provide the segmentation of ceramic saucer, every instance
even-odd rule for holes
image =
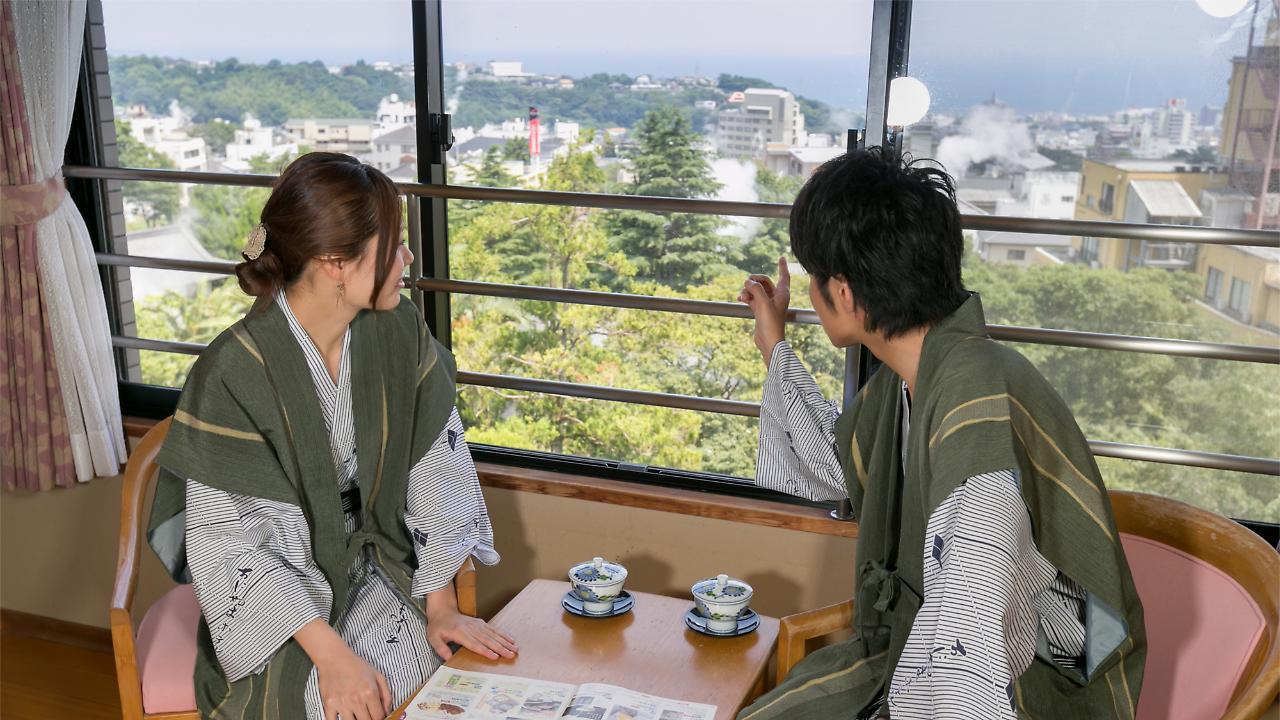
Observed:
[[[566,593],[561,600],[562,607],[569,613],[584,617],[597,618],[612,617],[626,613],[634,606],[634,599],[627,591],[623,590],[614,602],[612,611],[604,613],[588,613],[583,608],[582,601],[571,591]]]

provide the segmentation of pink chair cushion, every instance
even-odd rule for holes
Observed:
[[[195,711],[196,707],[194,688],[194,671],[196,655],[196,640],[200,609],[191,584],[176,586],[159,599],[146,613],[139,627],[136,645],[144,708],[146,713]]]
[[[1247,662],[1264,633],[1266,620],[1260,608],[1238,583],[1220,569],[1176,548],[1142,537],[1124,534],[1120,535],[1139,596],[1143,602],[1148,648],[1144,680],[1137,711],[1137,720],[1215,720],[1223,716]]]

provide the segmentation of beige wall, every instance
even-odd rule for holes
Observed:
[[[1200,248],[1197,263],[1197,272],[1200,277],[1200,291],[1203,295],[1207,285],[1209,267],[1215,268],[1223,273],[1222,284],[1218,291],[1218,306],[1225,309],[1228,303],[1232,277],[1250,283],[1249,312],[1248,323],[1255,325],[1269,325],[1280,328],[1280,291],[1274,285],[1280,277],[1280,264],[1238,247],[1208,245]]]
[[[562,579],[571,564],[598,555],[618,559],[630,568],[629,588],[684,597],[693,581],[724,571],[753,583],[758,599],[752,606],[769,615],[785,614],[849,598],[852,589],[854,540],[515,491],[485,488],[502,564],[479,569],[479,602],[482,615],[491,616],[533,577]],[[119,510],[120,478],[104,478],[79,486],[42,493],[0,493],[0,607],[105,628],[115,565]],[[170,585],[150,550],[145,550],[137,603],[144,609]]]

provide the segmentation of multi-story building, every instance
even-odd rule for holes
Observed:
[[[370,153],[363,159],[374,167],[385,172],[389,172],[404,165],[417,162],[417,133],[415,125],[407,125],[376,136],[372,140]]]
[[[1280,334],[1280,249],[1267,247],[1254,247],[1227,245],[1208,245],[1201,248],[1197,264],[1197,274],[1201,277],[1204,300],[1206,304],[1240,322]]]
[[[280,136],[276,128],[262,126],[260,122],[250,117],[246,120],[243,128],[235,130],[233,140],[227,144],[225,151],[225,160],[222,164],[228,169],[240,172],[250,170],[252,158],[264,156],[272,160],[298,154],[299,150],[298,144]]]
[[[151,116],[140,106],[133,108],[127,117],[130,135],[143,144],[167,156],[180,171],[204,171],[208,169],[208,153],[206,141],[202,138],[192,138],[186,133],[187,119],[175,102],[171,104],[170,113],[164,116]]]
[[[1196,201],[1204,191],[1226,187],[1228,177],[1213,166],[1204,166],[1175,161],[1127,160],[1106,162],[1086,159],[1082,164],[1080,188],[1075,205],[1075,219],[1085,220],[1184,225],[1202,225],[1204,215]],[[1101,267],[1127,270],[1136,267],[1156,267],[1191,270],[1195,267],[1196,245],[1186,243],[1153,242],[1110,238],[1082,237],[1077,239],[1078,258]]]
[[[283,127],[300,144],[317,151],[327,151],[354,154],[369,153],[373,135],[378,129],[374,121],[362,119],[340,118],[299,118],[287,120]]]
[[[1280,229],[1280,142],[1277,137],[1277,116],[1280,99],[1280,20],[1272,19],[1268,24],[1262,43],[1249,48],[1247,56],[1233,58],[1228,98],[1223,113],[1220,153],[1230,173],[1231,186],[1254,196],[1253,207],[1245,218],[1244,227],[1260,229],[1269,228]]]
[[[382,131],[390,131],[408,125],[416,125],[416,100],[402,100],[398,95],[394,93],[380,100],[376,116],[377,128]]]
[[[769,143],[779,143],[789,146],[798,146],[804,137],[804,117],[794,96],[786,90],[749,88],[744,92],[741,102],[735,102],[731,96],[729,106],[718,113],[716,140],[717,148],[722,155],[734,157],[764,157]]]

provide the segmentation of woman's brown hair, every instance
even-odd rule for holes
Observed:
[[[312,152],[297,158],[279,176],[259,218],[266,232],[264,248],[257,258],[240,263],[235,268],[241,290],[257,299],[255,309],[267,308],[276,291],[287,287],[299,277],[311,259],[324,256],[353,262],[362,255],[370,238],[376,235],[375,278],[370,304],[376,304],[380,289],[384,287],[400,242],[401,228],[400,199],[393,182],[382,172],[348,155],[325,152]]]

